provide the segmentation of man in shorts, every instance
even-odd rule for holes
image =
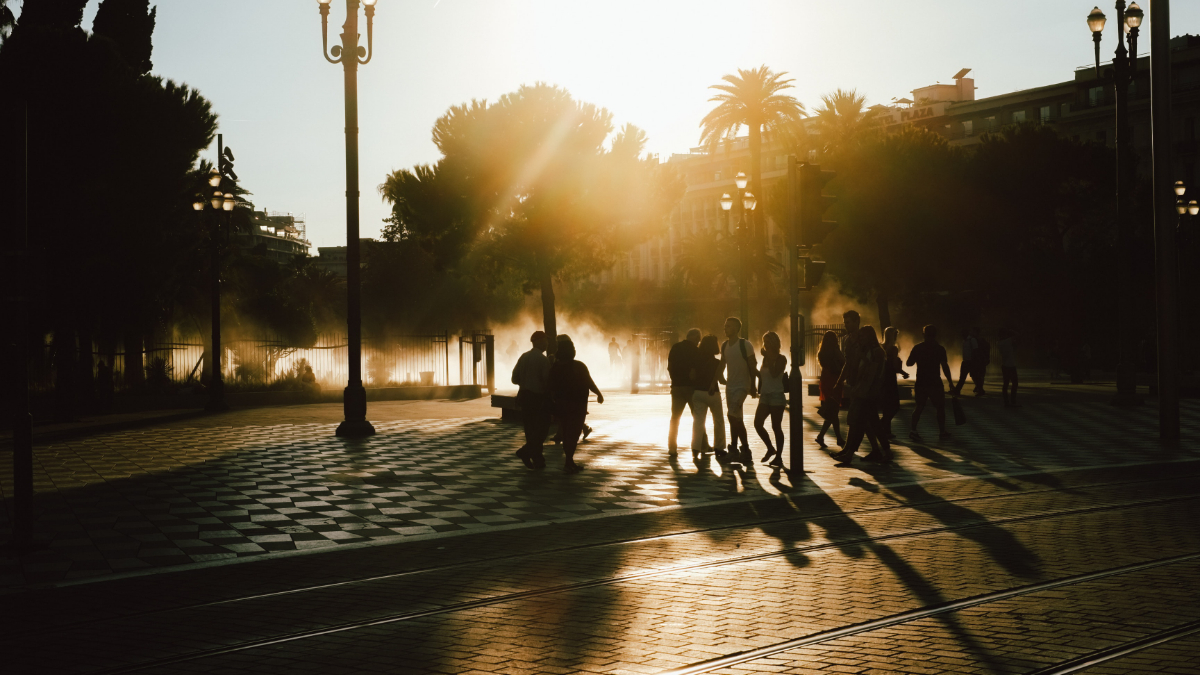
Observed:
[[[753,346],[748,340],[740,338],[741,320],[735,317],[730,317],[725,321],[724,328],[727,339],[721,346],[721,365],[726,373],[726,401],[730,426],[730,443],[728,449],[728,457],[729,461],[752,464],[753,460],[748,445],[748,432],[744,420],[743,406],[747,396],[757,398],[755,387],[757,368],[757,361]],[[717,457],[719,461],[725,458],[722,452],[718,450]],[[736,446],[741,439],[741,450]]]
[[[917,431],[920,417],[927,403],[932,404],[936,411],[936,417],[939,429],[939,440],[947,440],[951,435],[946,431],[945,394],[940,373],[945,372],[946,380],[951,383],[951,392],[953,396],[958,397],[958,391],[953,386],[954,381],[949,367],[945,348],[939,344],[937,326],[928,325],[923,328],[924,341],[914,346],[906,362],[908,366],[916,365],[917,371],[914,392],[916,407],[911,418],[909,438],[916,442],[924,442]]]

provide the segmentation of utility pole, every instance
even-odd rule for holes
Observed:
[[[804,403],[802,367],[804,363],[804,318],[800,314],[799,298],[800,282],[799,264],[802,238],[798,204],[797,166],[795,156],[789,154],[787,168],[787,221],[786,234],[788,238],[787,271],[785,277],[789,282],[790,305],[790,338],[791,366],[789,375],[789,475],[794,486],[804,473],[803,444],[803,407]]]
[[[1179,382],[1179,340],[1177,239],[1174,185],[1171,161],[1171,68],[1169,8],[1169,0],[1150,0],[1152,145],[1153,167],[1152,181],[1155,241],[1158,363],[1159,421],[1160,440],[1177,441],[1180,437]]]

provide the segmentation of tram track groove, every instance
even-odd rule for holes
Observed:
[[[159,614],[187,611],[357,585],[466,568],[483,564],[490,565],[536,557],[584,551],[613,546],[625,546],[722,531],[758,528],[762,526],[799,521],[817,522],[823,519],[911,510],[924,506],[1011,499],[1047,494],[1178,481],[1194,480],[1196,476],[1169,476],[1126,481],[1114,481],[1026,491],[1018,493],[975,496],[952,499],[934,499],[882,507],[865,508],[819,515],[799,515],[734,524],[692,529],[649,536],[620,539],[512,554],[481,560],[471,560],[345,580],[172,607],[168,607],[55,625],[49,629],[33,629],[11,633],[15,637],[69,630],[104,622],[137,618]],[[1162,500],[1126,502],[1121,505],[1154,504]],[[810,548],[791,548],[777,553],[814,550]],[[1165,499],[1191,499],[1190,495]],[[860,543],[868,539],[860,539],[850,543]]]
[[[628,574],[505,594],[416,611],[398,613],[367,619],[339,623],[319,628],[245,641],[240,643],[96,671],[91,675],[116,675],[214,657],[332,634],[463,611],[550,595],[589,589],[684,572],[724,567],[780,557],[799,552],[806,553],[839,548],[851,545],[912,539],[992,526],[1045,520],[1069,516],[1159,505],[1200,499],[1200,494],[1171,497],[1060,510],[1032,515],[993,519],[959,525],[926,528],[918,531],[854,538],[806,546],[789,547],[772,551],[678,566],[646,570]],[[1113,569],[1147,569],[1171,562],[1200,557],[1199,552]],[[996,600],[1012,597],[1013,589],[996,593]],[[1098,572],[1079,576],[1101,578],[1112,575]],[[1039,590],[1056,587],[1043,585],[1024,587]],[[968,607],[974,604],[958,605],[949,603],[957,608]],[[798,643],[781,651],[802,645]],[[755,656],[744,660],[752,660],[762,656]],[[46,633],[62,632],[54,629]]]
[[[960,610],[1058,588],[1200,559],[1200,552],[1196,552],[1082,574],[928,606],[849,626],[820,632],[758,648],[703,661],[679,668],[661,671],[657,675],[699,675],[776,655],[788,651]],[[1200,631],[1200,620],[1169,631],[1169,637],[1155,641],[1148,638],[1127,644],[1127,650],[1100,650],[1121,652],[1105,660]],[[1074,672],[1104,661],[1087,661],[1086,665],[1067,670],[1058,670],[1054,668],[1066,667],[1075,661],[1068,661],[1048,669],[1039,670],[1029,675],[1055,675]],[[1128,645],[1140,645],[1134,648]]]
[[[1139,639],[1119,644],[1111,647],[1093,651],[1088,654],[1031,672],[1026,675],[1065,675],[1085,670],[1152,647],[1168,643],[1200,632],[1200,619],[1160,631]]]

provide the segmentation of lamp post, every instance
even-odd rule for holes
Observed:
[[[211,206],[212,214],[212,229],[210,239],[210,293],[211,321],[211,375],[208,388],[209,397],[205,408],[209,411],[218,411],[227,410],[228,406],[224,398],[220,317],[220,229],[222,212],[227,214],[233,210],[236,202],[234,195],[221,191],[222,173],[215,167],[208,179],[209,186],[215,188],[210,198],[206,200],[202,195],[198,195],[192,204],[194,211],[203,212],[207,206]]]
[[[357,79],[358,66],[369,62],[373,54],[373,19],[376,0],[363,0],[367,25],[367,47],[359,45],[358,20],[359,0],[346,0],[347,14],[341,37],[342,44],[328,48],[328,21],[330,0],[318,0],[322,25],[323,54],[330,63],[341,64],[344,69],[345,126],[346,142],[347,270],[348,383],[344,391],[344,421],[337,427],[336,435],[346,437],[365,437],[375,433],[375,429],[366,418],[366,396],[361,377],[361,338],[358,143]]]
[[[1129,212],[1133,181],[1133,162],[1128,110],[1128,87],[1135,77],[1137,64],[1136,45],[1143,12],[1136,2],[1130,4],[1127,10],[1125,0],[1115,0],[1116,15],[1124,34],[1119,34],[1112,69],[1106,72],[1105,78],[1114,86],[1117,181],[1116,186],[1116,201],[1119,257],[1118,262],[1118,344],[1117,393],[1112,402],[1117,405],[1137,405],[1134,356],[1136,339],[1135,334],[1133,272],[1133,225]],[[1100,40],[1107,18],[1096,6],[1088,15],[1087,22],[1093,36],[1097,78],[1100,78]],[[1129,42],[1129,49],[1124,45],[1127,38]]]
[[[749,338],[748,310],[748,297],[747,252],[749,247],[748,236],[748,214],[756,209],[757,200],[752,193],[745,191],[749,180],[743,172],[739,172],[734,179],[737,189],[741,196],[742,210],[738,228],[736,234],[738,245],[739,267],[740,317],[742,324],[742,337]],[[728,193],[724,193],[720,201],[721,208],[726,212],[732,230],[731,211],[734,200]]]
[[[1181,181],[1176,181],[1173,188],[1177,198],[1175,207],[1178,218],[1176,226],[1176,273],[1178,277],[1180,291],[1176,297],[1178,300],[1194,297],[1196,274],[1184,271],[1188,268],[1181,261],[1192,258],[1197,232],[1194,218],[1200,213],[1200,204],[1194,199],[1188,201],[1185,197],[1188,187]],[[1181,300],[1179,308],[1180,323],[1185,335],[1194,335],[1195,315],[1184,311],[1184,304]],[[1196,362],[1192,359],[1184,358],[1182,365],[1187,366]]]

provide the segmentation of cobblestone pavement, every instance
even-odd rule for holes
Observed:
[[[219,417],[44,443],[35,448],[38,532],[49,544],[43,551],[0,559],[0,587],[80,579],[123,572],[351,545],[391,543],[414,537],[623,514],[646,509],[781,495],[789,480],[766,469],[731,470],[712,461],[668,457],[661,444],[669,397],[613,395],[604,407],[593,404],[595,433],[579,452],[589,469],[568,478],[555,469],[556,452],[550,451],[551,469],[529,473],[511,454],[522,443],[520,428],[499,422],[484,403],[375,407],[394,419],[376,422],[378,434],[361,442],[337,439],[331,423],[303,423],[305,406],[247,411],[221,427]],[[812,489],[833,490],[972,477],[1012,484],[1023,475],[1056,469],[1200,457],[1195,447],[1165,451],[1154,438],[1154,412],[1150,407],[1120,412],[1091,398],[1029,396],[1027,409],[1009,410],[994,399],[967,400],[970,424],[956,428],[953,442],[900,447],[895,468],[839,468],[807,438],[806,464]],[[1188,402],[1184,433],[1194,438],[1200,429],[1200,407]],[[318,415],[336,414],[337,406],[311,406]],[[445,409],[476,415],[443,418]],[[753,438],[755,456],[764,454],[760,440]],[[270,424],[279,415],[292,423]],[[403,419],[415,409],[421,419]]]
[[[1154,440],[1154,409],[1115,410],[1096,398],[1044,392],[1013,412],[988,399],[967,401],[970,421],[946,445],[901,447],[896,467],[838,467],[809,443],[807,478],[793,486],[785,475],[668,457],[661,445],[665,395],[614,396],[592,416],[596,432],[579,452],[589,467],[580,475],[526,471],[510,454],[520,444],[519,429],[487,419],[482,403],[373,407],[380,434],[360,443],[337,440],[326,422],[306,424],[304,408],[258,411],[47,441],[37,448],[40,527],[48,548],[8,560],[0,645],[11,672],[648,673],[691,668],[683,672],[1015,673],[1032,671],[1200,619],[1200,453],[1193,442],[1167,448]],[[1111,661],[1086,672],[1198,672],[1195,634]],[[1107,570],[1116,573],[878,627],[864,625],[918,609]],[[1190,401],[1185,408],[1185,437],[1196,438],[1200,410]],[[768,647],[773,653],[724,665],[704,662]],[[856,626],[852,634],[825,639],[823,633]]]

